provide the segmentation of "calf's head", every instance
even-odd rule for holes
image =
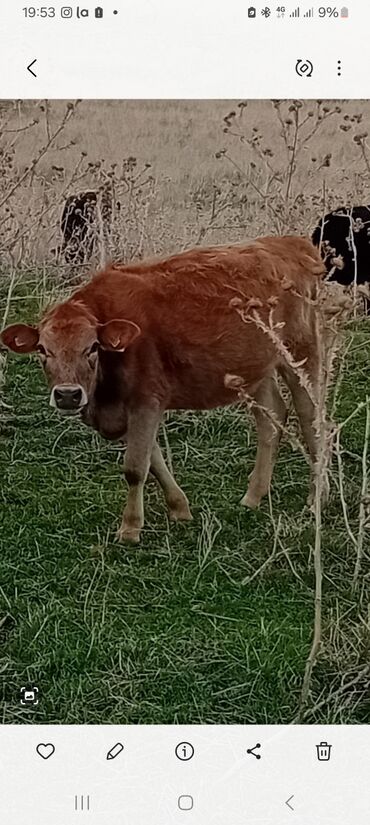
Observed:
[[[94,393],[98,377],[99,361],[99,349],[115,352],[124,352],[140,334],[141,330],[135,323],[122,319],[115,319],[101,325],[85,308],[78,305],[65,304],[58,307],[47,314],[38,327],[20,323],[9,326],[0,333],[1,342],[11,350],[19,354],[38,353],[49,385],[51,389],[50,404],[64,414],[75,414],[82,411],[88,404]]]

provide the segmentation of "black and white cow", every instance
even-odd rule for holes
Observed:
[[[345,286],[350,286],[356,281],[358,285],[370,284],[370,205],[350,208],[340,208],[327,214],[319,222],[312,235],[312,241],[317,247],[321,247],[322,256],[325,260],[327,272],[333,271],[329,279]],[[370,314],[370,300],[365,297],[365,306],[367,314]]]

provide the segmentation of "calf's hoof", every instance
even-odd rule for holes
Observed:
[[[262,497],[263,496],[259,495],[248,490],[244,497],[240,501],[241,506],[251,509],[257,509],[260,505]]]
[[[125,542],[137,544],[140,542],[140,528],[136,528],[122,525],[117,532],[116,537],[119,542]]]
[[[168,513],[170,521],[175,522],[181,521],[188,522],[194,520],[190,510],[189,506],[187,502],[182,501],[169,506],[169,510]]]

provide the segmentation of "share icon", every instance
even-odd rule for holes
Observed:
[[[256,750],[261,748],[261,744],[259,743],[257,743],[253,748],[247,749],[247,754],[252,755],[258,760],[261,759],[261,754],[257,753],[255,753]]]

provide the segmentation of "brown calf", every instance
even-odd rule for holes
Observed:
[[[108,438],[126,438],[125,475],[130,489],[118,537],[138,542],[144,521],[143,488],[150,469],[162,486],[172,520],[191,519],[188,501],[167,468],[156,439],[160,422],[165,410],[181,409],[204,410],[237,402],[239,392],[225,376],[238,375],[258,406],[254,408],[258,437],[256,463],[243,504],[254,508],[268,491],[279,440],[279,424],[284,425],[287,411],[274,377],[278,370],[290,388],[312,462],[315,458],[316,442],[313,427],[314,405],[312,396],[302,384],[286,356],[287,349],[295,363],[303,360],[314,394],[317,376],[317,348],[314,305],[311,300],[324,265],[310,241],[297,237],[263,238],[249,245],[194,249],[160,262],[112,266],[100,273],[65,302],[49,310],[37,327],[17,323],[3,330],[0,337],[7,347],[18,353],[39,352],[51,390],[50,404],[64,413],[77,414]],[[253,307],[259,323],[237,310],[235,306]],[[271,410],[278,426],[261,409]],[[274,334],[266,332],[273,318]]]

